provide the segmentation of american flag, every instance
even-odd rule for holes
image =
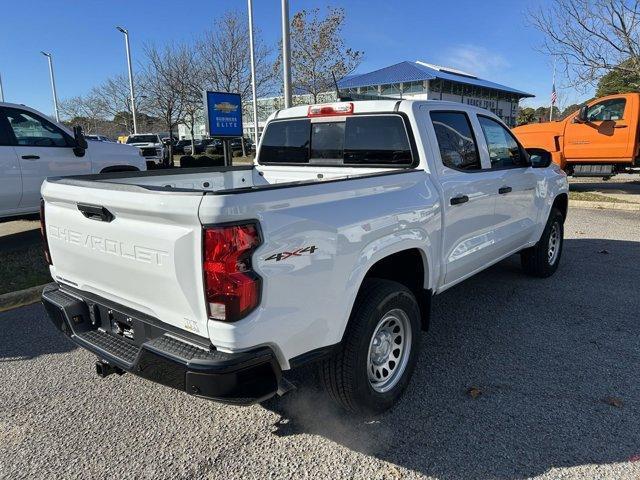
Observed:
[[[551,98],[551,102],[552,106],[556,104],[557,100],[557,95],[556,90],[555,83],[554,81],[552,88]]]

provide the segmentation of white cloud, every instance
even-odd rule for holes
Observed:
[[[441,64],[462,70],[481,77],[486,76],[491,76],[492,74],[509,67],[509,63],[503,56],[484,47],[467,44],[462,44],[448,48],[439,60]]]

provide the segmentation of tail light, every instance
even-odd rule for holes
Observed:
[[[42,242],[42,247],[46,262],[50,265],[53,265],[47,239],[45,217],[45,203],[43,199],[41,199],[40,204],[40,231]]]
[[[253,252],[261,243],[261,238],[256,224],[252,223],[236,225],[228,225],[204,229],[203,246],[204,250],[203,261],[203,268],[206,299],[210,318],[232,322],[243,318],[259,305],[261,293],[261,278],[252,270],[251,257]]]
[[[354,104],[350,102],[348,103],[333,104],[321,105],[313,105],[309,106],[307,116],[310,117],[337,116],[349,115],[353,114],[354,108]]]

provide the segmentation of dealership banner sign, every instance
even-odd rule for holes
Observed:
[[[206,118],[207,133],[212,137],[242,137],[243,133],[242,116],[242,106],[240,94],[221,92],[204,91],[204,98],[205,109],[207,113]]]

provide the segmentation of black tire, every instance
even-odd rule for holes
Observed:
[[[536,245],[521,252],[521,260],[522,268],[527,274],[541,278],[545,278],[551,276],[557,270],[561,257],[564,242],[563,237],[563,229],[564,219],[562,214],[557,208],[552,208],[547,223],[540,239]],[[555,255],[551,254],[550,239],[554,231],[554,227],[557,240]]]
[[[380,414],[393,406],[403,393],[409,381],[416,363],[420,341],[420,311],[413,293],[400,283],[381,279],[371,279],[365,281],[361,288],[356,301],[340,347],[333,356],[321,362],[319,370],[322,384],[331,398],[346,410],[357,414],[372,415]],[[404,322],[410,330],[410,338],[405,344],[410,347],[406,353],[406,361],[399,361],[397,365],[405,364],[403,370],[398,370],[389,389],[383,392],[377,391],[369,378],[369,370],[370,345],[379,324],[389,314],[399,310],[406,314]],[[393,342],[387,342],[387,353],[390,345],[393,353],[395,347]],[[405,339],[409,336],[405,332]],[[401,359],[405,358],[401,353]]]

